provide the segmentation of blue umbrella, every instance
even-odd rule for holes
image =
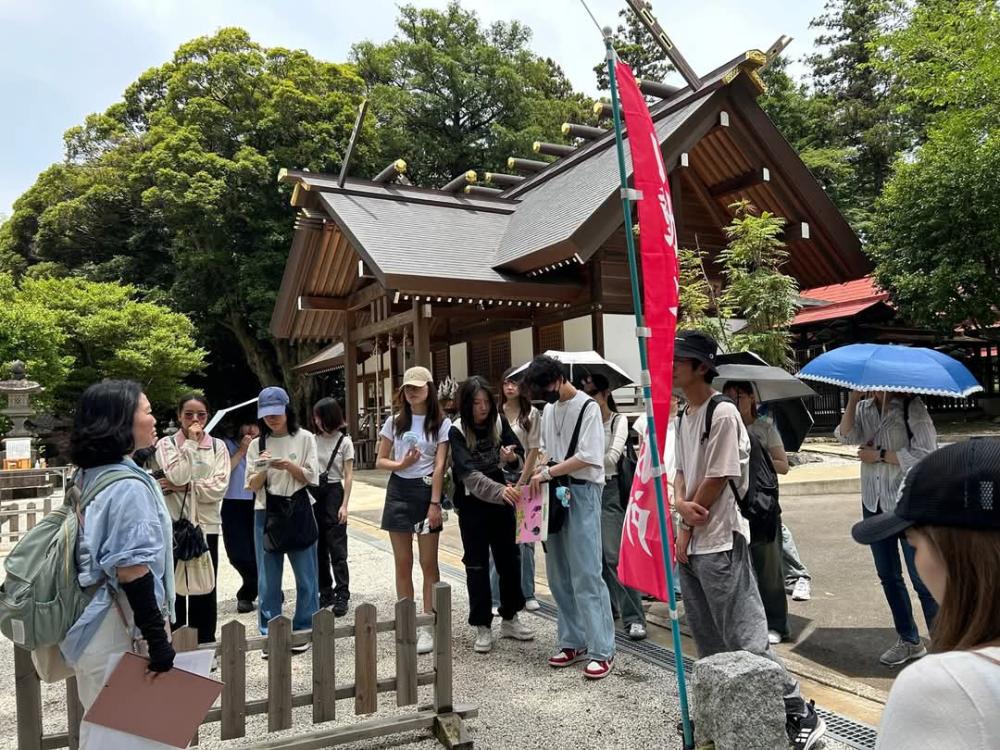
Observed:
[[[798,373],[798,377],[861,391],[883,391],[965,398],[984,389],[960,361],[932,349],[880,344],[853,344],[834,349],[821,355],[809,363]]]

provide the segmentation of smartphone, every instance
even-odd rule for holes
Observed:
[[[151,477],[156,480],[165,479],[165,473],[162,469],[158,469],[150,472]]]

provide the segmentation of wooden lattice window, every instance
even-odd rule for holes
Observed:
[[[560,351],[564,350],[564,330],[562,321],[537,328],[537,339],[538,345],[535,354],[540,354],[548,350],[556,350]]]
[[[449,376],[450,372],[450,355],[448,347],[432,352],[432,373],[435,383],[439,384]]]
[[[511,345],[509,332],[491,337],[476,339],[468,343],[469,375],[477,375],[486,379],[494,389],[499,390],[502,375],[511,365]]]

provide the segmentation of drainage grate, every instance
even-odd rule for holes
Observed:
[[[871,750],[875,747],[877,730],[871,726],[830,711],[817,707],[817,712],[825,721],[828,729],[825,737],[843,744],[854,750]],[[649,640],[633,641],[622,633],[616,631],[616,647],[621,651],[676,673],[676,664],[673,650]],[[386,541],[363,534],[356,535],[351,531],[351,536],[380,549],[391,552],[391,545]],[[549,602],[538,600],[541,608],[534,613],[552,622],[557,618],[557,608]],[[442,573],[454,579],[465,581],[465,573],[463,569],[444,563],[438,563]],[[683,660],[686,675],[690,675],[694,664],[693,660],[685,656]]]

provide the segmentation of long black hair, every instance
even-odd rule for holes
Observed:
[[[475,448],[477,441],[474,430],[476,423],[474,415],[474,402],[480,390],[486,394],[489,402],[489,412],[484,423],[490,428],[488,434],[495,444],[501,442],[498,427],[498,412],[497,403],[489,384],[484,378],[474,375],[463,382],[458,392],[459,412],[462,424],[462,431],[470,448]]]
[[[285,412],[287,420],[287,432],[290,436],[296,434],[299,429],[298,419],[291,405],[289,404],[285,406]],[[258,425],[261,435],[267,437],[271,436],[272,432],[264,419],[260,418],[258,421]]]
[[[597,392],[607,392],[606,398],[608,407],[611,412],[618,413],[618,409],[610,389],[610,384],[608,380],[603,374],[596,373],[589,376]]]
[[[76,410],[70,448],[71,459],[75,465],[85,469],[117,462],[134,451],[134,422],[142,391],[140,384],[130,380],[106,380],[91,385],[82,394]]]
[[[526,433],[530,433],[532,428],[531,417],[532,404],[530,398],[524,393],[524,389],[519,382],[512,377],[513,373],[516,368],[512,366],[505,371],[502,377],[502,385],[509,381],[518,385],[519,391],[517,402],[519,411],[518,413],[517,422]],[[506,402],[506,397],[504,394],[504,402]]]
[[[332,433],[343,428],[345,423],[343,413],[339,403],[333,397],[325,397],[316,402],[313,408],[313,414],[322,432]]]

